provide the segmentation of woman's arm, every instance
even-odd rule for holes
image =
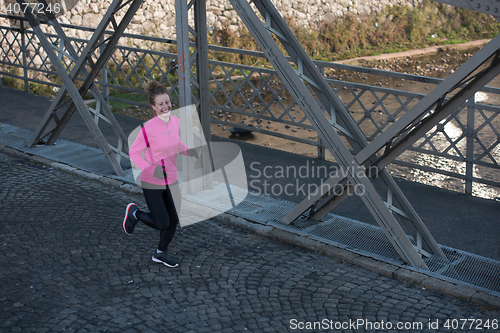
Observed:
[[[152,160],[150,163],[145,155],[143,159],[142,153],[147,154],[146,149],[147,151],[148,146],[146,142],[146,134],[145,129],[143,126],[137,137],[132,145],[129,150],[129,155],[132,161],[140,170],[144,170],[152,165]]]

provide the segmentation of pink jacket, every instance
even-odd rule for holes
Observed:
[[[147,122],[139,133],[129,150],[129,155],[132,161],[141,171],[140,181],[156,185],[166,185],[174,183],[177,179],[177,162],[176,158],[178,153],[188,156],[186,150],[190,148],[180,141],[180,119],[172,115],[167,123],[155,116],[154,118]],[[154,172],[157,165],[162,165],[168,177],[164,180],[154,177]]]

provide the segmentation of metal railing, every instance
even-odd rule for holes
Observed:
[[[209,60],[212,123],[224,128],[230,127],[243,129],[308,145],[317,149],[317,158],[328,158],[321,141],[298,106],[287,93],[274,70],[270,69],[225,62]],[[421,170],[455,178],[462,181],[466,193],[471,194],[475,183],[499,187],[500,162],[500,107],[477,103],[473,98],[463,105],[444,121],[430,131],[407,152],[394,163],[416,170]],[[426,95],[412,90],[410,86],[426,85],[429,90],[440,83],[441,79],[333,63],[317,61],[315,63],[363,131],[370,142]],[[99,85],[108,101],[117,101],[139,106],[148,106],[147,102],[133,101],[111,96],[109,90],[143,94],[142,87],[145,80],[155,79],[163,82],[171,87],[174,101],[177,89],[177,78],[175,68],[176,54],[164,51],[166,45],[176,45],[176,40],[124,33],[122,40],[129,44],[149,44],[148,49],[119,45],[108,63],[106,73],[101,73]],[[22,80],[25,91],[29,92],[31,83],[57,88],[56,74],[32,30],[0,26],[0,37],[2,48],[0,55],[0,72],[3,76]],[[259,52],[234,49],[210,45],[209,52],[223,52],[255,57],[265,57]],[[349,82],[330,74],[332,70],[339,71],[357,76],[357,80]],[[87,40],[80,38],[69,38],[77,51],[84,48]],[[64,29],[92,33],[92,28],[61,24]],[[500,96],[500,89],[487,87],[481,92],[493,98]],[[401,82],[396,86],[404,86],[401,90],[385,87],[385,81]],[[23,18],[4,15],[0,17],[23,22]],[[56,34],[48,34],[54,44],[58,42]]]

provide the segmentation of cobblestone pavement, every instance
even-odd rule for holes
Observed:
[[[178,268],[168,268],[150,261],[158,238],[157,232],[139,225],[133,235],[125,235],[121,226],[125,205],[132,200],[144,207],[142,199],[97,182],[86,180],[21,158],[0,152],[0,328],[0,332],[297,332],[373,332],[377,327],[379,332],[500,332],[492,327],[500,315],[498,310],[472,304],[392,279],[353,265],[341,262],[301,248],[247,233],[218,222],[208,220],[179,230],[172,244],[171,254],[182,262]],[[414,329],[397,329],[397,324],[406,326]],[[490,329],[483,328],[489,322]]]

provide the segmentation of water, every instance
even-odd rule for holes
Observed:
[[[474,54],[478,49],[441,53],[430,56],[400,60],[390,63],[372,64],[385,69],[444,79],[453,72]],[[474,120],[474,128],[477,132],[477,136],[474,141],[474,152],[476,159],[482,155],[481,162],[496,164],[500,161],[499,139],[500,119],[497,112],[476,109]],[[434,135],[431,141],[422,139],[415,146],[427,144],[425,148],[440,152],[448,153],[459,159],[465,157],[467,146],[467,139],[464,134],[467,129],[467,111],[462,111],[448,121],[443,122],[443,131]],[[464,193],[465,181],[442,174],[427,172],[418,169],[401,167],[393,164],[388,168],[394,176]],[[397,160],[411,162],[421,165],[463,175],[466,174],[466,163],[441,157],[418,153],[411,151],[406,151]],[[388,79],[387,87],[426,94],[435,87],[428,84],[403,82],[397,79]],[[474,183],[472,195],[500,201],[500,190],[496,187]],[[475,166],[473,173],[474,177],[496,181],[500,178],[500,172],[491,167]],[[496,94],[483,92],[476,92],[475,97],[476,103],[496,106],[500,106],[500,96]],[[493,87],[500,87],[500,77],[496,77],[487,85]]]
[[[261,128],[269,132],[317,142],[317,134],[313,131],[302,128],[300,124],[310,125],[300,108],[292,106],[293,99],[286,91],[282,93],[280,103],[271,103],[273,96],[269,89],[279,93],[282,87],[279,83],[273,83],[261,91],[258,99],[252,97],[253,91],[244,89],[249,84],[245,83],[240,85],[243,95],[236,94],[230,101],[236,105],[243,105],[247,97],[257,114],[242,115],[215,111],[212,117],[237,124],[243,124]],[[407,151],[398,158],[399,161],[416,163],[423,166],[461,175],[465,175],[466,167],[464,160],[467,148],[467,138],[464,134],[467,128],[467,112],[463,111],[443,123],[443,132],[432,133],[417,143],[421,148],[450,155],[453,159]],[[392,124],[387,117],[401,107],[401,101],[394,97],[385,97],[381,94],[375,94],[355,89],[354,94],[358,94],[361,102],[352,104],[353,95],[348,89],[342,89],[336,93],[345,105],[349,105],[349,112],[357,122],[362,121],[360,127],[370,140]],[[478,49],[452,51],[453,50],[416,58],[386,61],[362,62],[360,66],[444,79],[472,56]],[[482,155],[481,162],[496,164],[500,159],[500,153],[498,147],[500,123],[496,112],[482,110],[476,111],[474,128],[479,132],[474,146],[475,158]],[[326,74],[329,78],[425,95],[435,88],[436,84],[411,81],[397,78],[336,70]],[[255,132],[245,136],[237,136],[229,132],[231,125],[220,125],[212,124],[213,134],[317,158],[317,149],[307,144],[292,141],[282,138]],[[465,181],[451,176],[414,169],[392,164],[388,168],[394,176],[460,192],[465,191]],[[500,200],[499,188],[484,185],[474,184],[473,195],[496,200]],[[483,178],[493,181],[500,179],[500,173],[493,168],[475,166],[474,177]],[[475,99],[479,103],[500,106],[500,95],[478,92]],[[274,121],[260,120],[259,115],[271,115],[297,121],[297,126],[289,126]],[[500,78],[496,78],[488,85],[500,88]],[[229,96],[233,86],[228,84],[224,88]],[[375,108],[368,119],[365,115],[369,108]],[[416,99],[407,104],[408,109],[417,103]],[[394,115],[395,122],[404,112]],[[252,80],[252,85],[259,87],[259,82]],[[326,159],[334,161],[327,151]],[[218,103],[222,104],[228,99],[222,98]],[[483,126],[486,119],[489,123]]]

